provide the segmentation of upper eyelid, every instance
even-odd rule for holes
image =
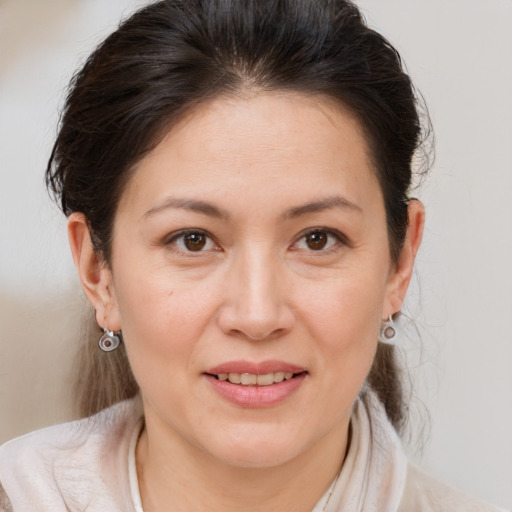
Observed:
[[[207,231],[203,229],[199,228],[186,228],[179,230],[175,231],[169,234],[163,239],[163,243],[169,243],[183,236],[188,234],[192,234],[196,233],[204,235],[214,240],[216,239]]]
[[[351,246],[350,240],[341,232],[336,229],[318,226],[305,229],[297,235],[296,235],[291,244],[292,246],[309,234],[317,232],[323,232],[335,237],[339,243],[349,246]],[[184,228],[170,234],[164,238],[162,244],[166,245],[171,243],[183,236],[193,233],[199,233],[204,235],[209,238],[218,246],[220,245],[212,234],[206,230],[201,228]]]
[[[162,240],[162,245],[165,246],[171,244],[180,238],[188,234],[198,233],[203,235],[210,239],[216,246],[220,246],[212,234],[205,230],[200,228],[186,228],[181,230],[175,231],[171,233]],[[184,251],[178,248],[177,251],[185,252],[197,255],[208,251]]]
[[[317,226],[319,227],[315,227],[309,228],[303,231],[295,238],[293,243],[296,243],[303,238],[309,234],[317,232],[323,232],[333,236],[341,243],[350,246],[351,242],[346,235],[336,229]]]

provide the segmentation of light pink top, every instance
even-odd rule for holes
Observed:
[[[135,448],[142,425],[142,409],[139,398],[135,398],[115,405],[90,418],[43,429],[10,441],[0,447],[0,482],[15,512],[61,512],[86,510],[90,512],[143,512],[138,486],[135,459]],[[330,486],[314,508],[312,512],[497,512],[501,509],[484,504],[432,479],[407,462],[401,443],[382,406],[373,393],[366,391],[363,398],[356,400],[351,421],[352,435],[350,447],[340,475]],[[2,511],[9,510],[8,505],[3,505]]]

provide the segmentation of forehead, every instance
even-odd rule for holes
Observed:
[[[164,198],[165,194],[202,195],[227,200],[260,193],[269,198],[280,199],[280,192],[288,196],[292,190],[298,202],[315,193],[325,196],[334,187],[354,201],[364,201],[372,190],[379,192],[379,188],[371,162],[368,145],[359,122],[351,113],[333,100],[323,97],[314,97],[293,93],[264,93],[236,98],[220,97],[198,106],[172,128],[154,150],[138,163],[125,191],[121,203],[138,201],[148,204]]]

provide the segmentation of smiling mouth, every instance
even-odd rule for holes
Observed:
[[[261,375],[246,373],[232,373],[206,374],[215,378],[220,381],[226,381],[232,384],[244,386],[269,386],[289,380],[301,375],[305,375],[307,372],[303,371],[298,373],[286,372],[274,372]]]

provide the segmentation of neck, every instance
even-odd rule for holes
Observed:
[[[299,455],[283,464],[264,468],[246,468],[226,464],[192,445],[178,441],[174,436],[162,436],[158,429],[153,430],[149,424],[145,427],[137,446],[136,456],[139,485],[144,511],[149,512],[168,509],[171,502],[174,510],[246,511],[253,512],[266,510],[279,511],[311,511],[339,472],[348,447],[349,417],[345,423],[325,436]]]

